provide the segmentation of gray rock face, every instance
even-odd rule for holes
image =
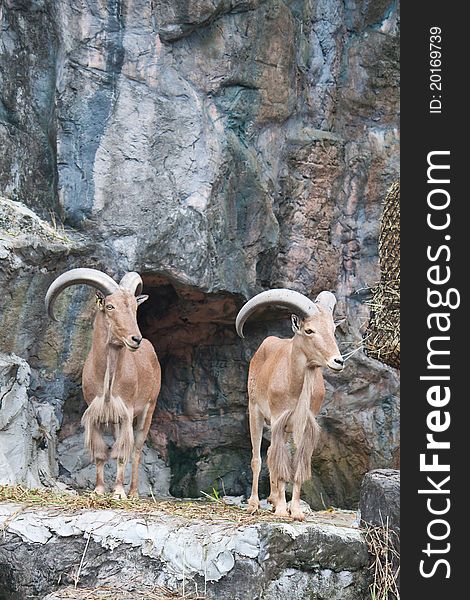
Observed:
[[[138,585],[142,588],[158,585],[180,590],[206,592],[208,598],[223,600],[284,600],[288,594],[303,597],[310,595],[323,600],[363,600],[368,584],[368,554],[361,532],[346,522],[291,524],[262,523],[238,527],[231,522],[213,522],[191,521],[158,513],[142,516],[107,510],[65,514],[48,510],[33,511],[25,509],[18,514],[19,505],[1,504],[0,509],[0,523],[6,528],[0,550],[0,592],[6,600],[14,600],[32,595],[40,599],[56,588],[59,572],[62,587],[72,583],[82,561],[79,577],[80,585],[93,588],[108,585],[124,591]],[[5,578],[8,573],[10,587],[5,591]],[[47,598],[60,598],[60,590]]]
[[[359,508],[363,522],[377,526],[383,526],[387,524],[399,535],[400,533],[400,471],[389,469],[377,469],[366,474],[361,486]]]
[[[94,464],[90,462],[88,455],[84,451],[84,435],[82,430],[74,435],[67,436],[58,445],[57,452],[60,459],[61,470],[60,481],[75,489],[93,490],[95,486],[96,472]],[[146,444],[143,449],[139,472],[138,492],[140,496],[147,497],[153,495],[159,498],[170,496],[169,490],[171,473],[169,468],[159,456],[155,450]],[[109,484],[109,492],[116,476],[116,460],[109,460],[105,466],[105,482]],[[126,468],[125,478],[130,481],[131,466],[130,462]],[[110,448],[114,441],[111,436],[104,436],[105,441]]]
[[[390,569],[389,573],[393,573],[395,588],[391,586],[389,594],[393,598],[399,597],[400,580],[399,576],[400,570],[400,471],[391,469],[377,469],[366,474],[362,483],[360,492],[359,511],[361,518],[361,524],[365,527],[369,547],[375,548],[374,560],[379,561],[383,570],[387,561]],[[374,592],[378,591],[374,584]]]
[[[25,361],[13,355],[0,355],[0,485],[23,485],[29,487],[54,486],[58,473],[56,447],[58,423],[51,405],[30,401],[27,394],[30,377],[30,368]]]
[[[61,425],[60,440],[76,434],[83,407],[80,397],[80,372],[90,341],[93,294],[81,287],[70,291],[61,304],[59,325],[48,322],[43,311],[43,295],[53,277],[67,268],[81,266],[99,267],[116,277],[131,269],[142,273],[151,300],[141,307],[141,331],[154,342],[163,366],[163,385],[151,435],[152,445],[172,469],[171,492],[187,496],[216,488],[235,494],[246,494],[250,484],[246,383],[248,360],[266,334],[290,335],[287,315],[270,311],[248,326],[246,341],[237,340],[232,320],[245,299],[264,288],[284,286],[312,295],[325,288],[337,291],[339,312],[348,318],[338,335],[344,352],[359,345],[369,311],[357,291],[378,281],[377,239],[381,201],[398,172],[398,10],[396,2],[355,3],[327,0],[286,3],[281,0],[204,0],[149,3],[144,0],[72,3],[68,0],[5,1],[0,9],[2,28],[0,60],[0,184],[3,194],[32,208],[38,215],[66,226],[66,241],[39,236],[32,248],[15,235],[8,235],[8,249],[0,249],[0,286],[9,292],[0,298],[1,351],[24,357],[32,367],[31,396],[51,404]],[[394,371],[357,353],[340,376],[327,376],[327,397],[319,420],[324,433],[314,461],[314,481],[305,488],[305,498],[318,509],[325,505],[354,506],[363,474],[373,468],[397,466],[398,430],[398,378]],[[19,208],[7,211],[6,227]]]

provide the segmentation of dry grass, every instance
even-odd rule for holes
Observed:
[[[60,509],[69,512],[75,512],[81,510],[94,510],[107,509],[120,510],[138,514],[157,515],[164,514],[194,520],[202,520],[212,522],[224,522],[229,521],[238,525],[246,525],[262,521],[285,521],[290,519],[275,519],[272,513],[268,510],[262,510],[254,515],[250,515],[242,508],[225,503],[222,499],[189,501],[183,500],[159,500],[137,499],[116,500],[110,494],[100,495],[91,492],[87,492],[80,495],[54,491],[47,489],[28,489],[21,486],[0,486],[0,502],[8,501],[22,504],[26,508],[41,507]]]
[[[90,492],[75,494],[47,489],[28,489],[21,486],[0,486],[0,502],[11,502],[23,505],[20,511],[29,508],[49,508],[71,513],[83,510],[94,510],[109,509],[133,513],[160,516],[165,515],[200,521],[216,523],[221,522],[239,526],[255,524],[261,522],[285,522],[292,523],[292,519],[275,517],[269,509],[261,509],[252,515],[247,512],[245,508],[232,505],[225,502],[223,498],[212,498],[208,496],[204,499],[184,500],[163,500],[135,499],[119,500],[113,499],[111,495],[100,495]],[[355,517],[353,512],[329,508],[323,511],[317,511],[307,517],[308,522],[334,523],[334,525],[351,527]]]
[[[371,596],[371,600],[400,600],[400,594],[398,586],[399,571],[400,569],[399,542],[397,534],[389,528],[387,518],[386,524],[381,526],[374,526],[368,523],[366,527],[365,538],[373,561],[370,568],[373,570],[373,581],[370,588]]]
[[[371,317],[364,340],[364,347],[366,354],[392,367],[400,369],[400,185],[397,181],[391,187],[387,195],[381,222],[381,227],[379,241],[379,258],[381,274],[380,282],[372,289],[372,300],[368,303],[371,309]]]
[[[163,514],[195,520],[202,519],[213,522],[228,520],[238,524],[248,524],[261,520],[273,520],[271,513],[266,511],[256,515],[250,515],[241,508],[229,505],[221,500],[196,500],[192,501],[176,500],[155,500],[131,498],[124,500],[114,499],[110,494],[100,495],[90,492],[79,494],[74,494],[46,489],[28,489],[21,486],[0,486],[0,502],[8,502],[20,503],[26,508],[52,508],[72,512],[83,510],[95,510],[108,509],[125,511],[137,514],[152,514],[159,515]]]
[[[150,588],[145,588],[135,589],[131,591],[119,590],[110,586],[101,586],[93,589],[68,587],[55,592],[55,598],[58,600],[203,600],[205,596],[188,593],[177,592],[166,589],[159,586]]]
[[[373,296],[371,300],[367,302],[371,310],[371,318],[368,335],[364,339],[364,347],[368,355],[388,365],[396,368],[400,368],[400,279],[392,282],[379,282],[373,289]]]

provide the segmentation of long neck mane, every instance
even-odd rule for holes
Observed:
[[[298,336],[295,334],[291,341],[291,351],[289,359],[289,371],[291,392],[296,396],[299,397],[301,393],[311,394],[316,381],[318,381],[318,376],[322,377],[322,368],[307,366],[307,359],[300,347]]]
[[[106,401],[110,400],[114,380],[120,355],[124,348],[111,343],[109,328],[102,312],[98,311],[95,316],[92,341],[93,352],[100,375],[104,383],[102,393]]]

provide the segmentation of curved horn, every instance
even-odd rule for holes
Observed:
[[[119,286],[128,290],[132,292],[136,296],[142,293],[143,286],[143,282],[141,276],[136,272],[129,272],[124,275],[120,281]]]
[[[336,298],[333,293],[327,291],[323,291],[316,297],[315,303],[321,304],[321,305],[327,307],[332,313],[334,309],[336,304]]]
[[[45,301],[46,310],[52,320],[57,321],[53,311],[55,302],[60,293],[68,287],[79,284],[86,284],[96,288],[106,295],[110,295],[119,288],[118,284],[109,276],[103,272],[98,270],[87,268],[76,268],[68,271],[57,277],[50,285],[46,294]]]
[[[308,298],[300,293],[292,290],[282,288],[265,291],[258,294],[249,300],[240,310],[236,318],[236,329],[239,336],[243,338],[243,328],[246,321],[258,308],[274,305],[287,308],[303,317],[310,316],[316,309],[315,304]]]

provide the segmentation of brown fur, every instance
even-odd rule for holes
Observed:
[[[276,480],[288,481],[292,481],[292,462],[285,438],[285,429],[292,415],[292,411],[286,411],[273,423],[271,431],[271,443],[267,455],[267,462],[269,471],[272,478]]]
[[[316,391],[315,386],[315,378],[309,369],[305,374],[302,390],[292,416],[292,426],[294,441],[296,447],[296,451],[293,460],[292,472],[293,476],[292,480],[301,484],[311,478],[311,458],[319,437],[320,429],[310,406],[312,396],[314,396]]]
[[[102,437],[104,428],[112,425],[115,439],[110,456],[118,460],[118,470],[115,487],[115,495],[125,497],[123,486],[124,467],[131,456],[136,467],[132,471],[130,492],[135,494],[137,490],[138,465],[143,444],[148,434],[161,382],[160,366],[152,344],[145,338],[134,352],[127,345],[133,344],[132,337],[141,336],[136,319],[137,301],[134,295],[126,289],[119,289],[101,302],[95,317],[92,346],[84,366],[82,377],[83,396],[88,406],[82,419],[85,430],[85,443],[97,467],[96,492],[104,492],[103,468],[108,456],[108,449]],[[133,421],[137,420],[137,430],[134,436]]]
[[[311,478],[311,460],[313,452],[319,440],[320,428],[313,414],[309,414],[305,422],[300,444],[297,446],[295,454],[293,458],[293,469],[292,467],[293,476],[292,480],[301,484]]]
[[[100,432],[101,428],[106,427],[112,424],[119,428],[115,443],[111,454],[111,458],[121,459],[127,462],[130,457],[134,443],[134,438],[132,426],[132,421],[133,417],[132,413],[121,398],[112,396],[109,400],[104,396],[95,397],[84,413],[81,421],[85,431],[85,444],[92,460],[101,459],[106,459],[106,452],[104,455],[102,450],[103,446],[102,437]]]
[[[258,489],[258,480],[261,467],[260,448],[264,421],[272,425],[271,443],[268,453],[268,467],[270,472],[272,500],[277,514],[284,516],[288,513],[285,497],[285,482],[294,481],[294,486],[290,512],[294,519],[302,520],[304,516],[300,508],[300,485],[311,477],[311,457],[319,438],[319,427],[315,418],[321,407],[325,393],[322,368],[326,366],[339,371],[342,367],[342,360],[334,336],[335,327],[331,309],[320,304],[314,314],[304,319],[292,339],[282,339],[270,336],[264,340],[251,360],[248,380],[250,428],[253,453],[252,467],[253,473],[253,486],[248,509],[253,512],[259,506]],[[293,434],[293,439],[296,450],[292,459],[285,441],[285,435]]]

